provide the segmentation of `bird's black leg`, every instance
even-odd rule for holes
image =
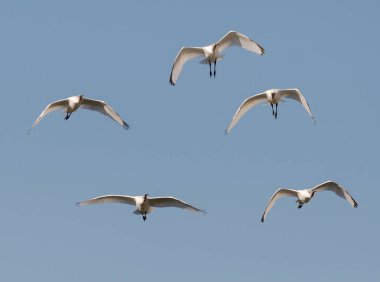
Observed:
[[[68,120],[71,115],[71,113],[67,112],[65,119],[66,120]]]
[[[210,72],[209,70],[210,77],[210,79],[212,75],[211,66],[211,61],[209,61],[209,66]]]
[[[215,59],[214,64],[214,79],[216,75],[216,65],[217,59]]]
[[[273,104],[271,103],[270,103],[272,108],[272,114],[274,117],[275,113],[273,108]]]
[[[278,103],[276,103],[275,106],[276,106],[275,113],[275,119],[277,119],[277,113]]]
[[[143,219],[145,222],[147,218],[146,216],[146,213],[141,215],[143,216]]]
[[[298,208],[298,209],[302,208],[303,204],[304,203],[299,203]]]

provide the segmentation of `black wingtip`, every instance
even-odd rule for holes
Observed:
[[[131,128],[129,124],[125,123],[123,125],[124,129],[129,130]]]
[[[261,55],[260,53],[261,56],[265,54],[265,50],[262,46],[258,45],[261,51]]]
[[[172,78],[172,73],[170,74],[169,83],[173,86],[175,86],[175,84]]]
[[[80,207],[80,202],[77,202],[75,205],[75,206]]]
[[[261,220],[262,223],[264,223],[264,217],[262,217]]]

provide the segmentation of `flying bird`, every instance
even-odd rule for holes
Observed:
[[[130,126],[105,102],[100,100],[96,100],[84,98],[84,95],[75,96],[69,97],[65,99],[56,101],[52,103],[47,106],[36,120],[33,125],[29,132],[48,114],[54,111],[63,109],[66,114],[65,120],[68,120],[71,115],[75,111],[80,108],[96,111],[104,115],[109,117],[121,125],[126,129],[129,129]]]
[[[341,186],[337,183],[332,181],[328,181],[313,187],[315,188],[300,190],[296,190],[281,188],[276,191],[273,195],[269,201],[261,219],[263,223],[268,213],[278,199],[285,196],[293,197],[297,197],[298,208],[300,209],[304,204],[309,202],[316,192],[327,191],[325,190],[331,191],[342,198],[347,200],[354,208],[358,207],[358,204],[347,191]]]
[[[243,48],[247,50],[261,55],[265,54],[265,49],[245,35],[235,31],[229,31],[226,35],[217,42],[207,46],[203,47],[184,47],[180,50],[175,59],[172,69],[169,82],[174,86],[182,70],[184,64],[191,59],[198,57],[202,57],[205,58],[199,62],[203,64],[208,64],[210,69],[210,78],[212,75],[211,64],[214,63],[214,70],[213,74],[215,78],[216,72],[216,62],[225,56],[220,54],[226,49],[233,46],[238,46]]]
[[[295,100],[302,104],[306,111],[308,112],[312,119],[315,125],[315,120],[313,116],[310,108],[305,98],[298,89],[270,89],[246,99],[240,106],[233,117],[232,120],[226,130],[227,135],[246,112],[254,106],[263,103],[270,103],[272,110],[272,114],[277,120],[277,110],[279,102],[284,102],[283,98],[287,98]]]
[[[88,200],[77,203],[77,206],[81,206],[88,205],[106,203],[115,202],[127,204],[136,206],[136,211],[135,209],[134,214],[141,214],[144,221],[147,219],[147,214],[151,212],[155,208],[170,207],[174,207],[178,208],[185,209],[195,212],[201,212],[205,213],[205,211],[194,207],[187,203],[176,198],[168,196],[169,197],[155,197],[149,198],[147,193],[146,195],[140,196],[116,195],[107,195],[98,197]]]

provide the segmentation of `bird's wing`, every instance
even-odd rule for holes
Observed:
[[[243,115],[250,109],[254,106],[262,102],[263,102],[267,101],[267,97],[265,93],[261,93],[254,96],[247,98],[240,106],[233,117],[231,122],[226,130],[227,135],[238,122]]]
[[[262,56],[265,52],[264,48],[254,41],[245,35],[235,31],[229,31],[229,32],[215,44],[219,47],[219,52],[222,52],[223,50],[232,46],[239,46],[249,51],[256,53]]]
[[[148,198],[148,202],[150,206],[155,207],[175,207],[179,208],[186,209],[196,212],[205,212],[205,211],[194,207],[187,203],[176,198],[172,197],[156,197],[154,198]]]
[[[264,222],[267,215],[267,214],[274,205],[277,200],[282,197],[287,196],[293,197],[297,197],[297,191],[295,190],[280,188],[274,193],[269,201],[261,219],[261,222]]]
[[[62,99],[64,100],[59,100],[55,102],[49,104],[43,111],[36,120],[33,125],[31,129],[35,127],[47,114],[53,111],[67,108],[69,104],[69,103],[68,99]]]
[[[333,192],[342,198],[347,200],[352,206],[356,208],[358,205],[358,204],[348,192],[342,187],[337,183],[332,181],[328,181],[318,185],[311,190],[314,192],[318,192],[328,190]]]
[[[310,108],[306,100],[299,90],[297,89],[281,89],[283,90],[279,90],[279,93],[280,97],[289,98],[297,101],[302,104],[306,111],[308,112],[312,119],[315,124],[315,120],[312,113]]]
[[[135,205],[135,199],[133,196],[121,195],[106,195],[98,197],[95,198],[80,202],[77,203],[77,206],[82,206],[96,204],[109,203],[114,202],[127,204],[131,205]]]
[[[177,55],[173,65],[169,81],[171,85],[175,85],[178,78],[182,70],[184,64],[191,59],[198,57],[204,57],[205,55],[203,48],[199,47],[183,47],[179,52]]]
[[[82,108],[96,111],[104,115],[109,117],[121,125],[126,129],[129,129],[130,127],[110,106],[105,102],[100,100],[96,100],[84,98],[82,98],[82,102],[80,106]]]

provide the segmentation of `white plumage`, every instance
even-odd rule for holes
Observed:
[[[310,108],[305,98],[298,89],[269,89],[262,93],[253,96],[246,99],[240,106],[233,117],[232,120],[226,130],[227,135],[246,112],[254,106],[263,103],[269,103],[272,108],[272,115],[277,119],[277,111],[278,103],[284,101],[283,99],[286,98],[292,99],[302,104],[306,111],[308,112],[312,119],[315,125],[315,120],[313,116]],[[276,105],[274,110],[273,105]]]
[[[96,111],[104,115],[109,117],[121,125],[126,129],[129,129],[129,125],[109,106],[106,102],[99,100],[88,99],[83,97],[85,95],[80,95],[78,96],[73,96],[66,99],[56,101],[52,103],[47,106],[36,120],[33,125],[29,132],[48,114],[54,111],[63,109],[66,114],[65,119],[67,120],[71,115],[75,111],[80,108]]]
[[[107,195],[98,197],[88,200],[77,203],[78,206],[115,202],[127,204],[136,206],[135,214],[141,214],[145,222],[146,218],[146,215],[151,212],[155,208],[170,207],[174,207],[178,208],[185,209],[195,212],[201,212],[205,213],[205,211],[194,207],[187,203],[183,201],[173,197],[157,197],[149,198],[147,193],[146,195],[140,196],[116,195]]]
[[[273,195],[269,201],[261,219],[261,222],[264,222],[267,214],[274,205],[277,200],[282,197],[287,196],[292,197],[296,197],[299,199],[295,202],[299,203],[298,208],[301,208],[304,204],[309,202],[316,192],[327,191],[325,190],[331,191],[342,198],[347,200],[355,209],[358,205],[357,203],[347,191],[337,183],[332,181],[328,181],[311,188],[312,189],[297,190],[281,188],[276,191]]]
[[[238,46],[243,48],[247,50],[258,54],[263,56],[265,49],[245,35],[235,31],[229,31],[226,35],[217,42],[208,46],[202,47],[184,47],[180,50],[175,59],[172,69],[169,82],[174,86],[182,70],[184,64],[188,61],[194,58],[198,57],[202,57],[206,58],[199,62],[203,64],[208,64],[210,68],[210,77],[212,76],[211,65],[213,62],[214,66],[214,78],[216,74],[216,62],[223,58],[222,52],[227,48],[234,46]]]

